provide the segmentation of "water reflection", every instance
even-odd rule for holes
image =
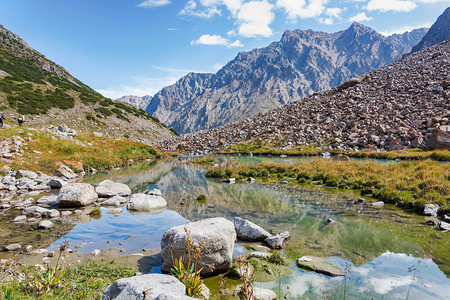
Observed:
[[[388,251],[371,261],[361,266],[357,267],[350,262],[338,257],[332,257],[328,261],[348,271],[348,276],[344,278],[332,278],[303,270],[293,267],[296,271],[291,275],[272,282],[262,283],[255,283],[255,286],[267,288],[277,291],[284,295],[289,299],[322,299],[326,298],[367,299],[448,299],[450,288],[449,281],[445,275],[431,259],[423,259],[400,253],[393,253]]]

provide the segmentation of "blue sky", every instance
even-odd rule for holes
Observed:
[[[106,96],[114,99],[124,95],[152,95],[165,86],[172,84],[178,79],[189,72],[214,72],[234,58],[238,52],[266,46],[273,41],[279,40],[283,32],[288,29],[310,29],[331,32],[347,29],[354,20],[385,34],[398,33],[425,26],[429,27],[450,4],[450,0],[345,0],[337,1],[315,0],[0,0],[0,24],[22,37],[28,44],[68,70],[74,76]]]

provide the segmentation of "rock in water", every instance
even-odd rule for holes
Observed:
[[[450,223],[444,222],[439,222],[439,227],[441,230],[445,230],[446,231],[450,230]]]
[[[123,278],[115,281],[112,285],[108,286],[102,296],[102,300],[108,300],[112,299],[119,300],[142,299],[145,292],[148,292],[149,299],[194,299],[185,295],[186,287],[176,278],[170,275],[158,274],[146,274],[127,278]]]
[[[234,245],[236,238],[236,234],[234,226],[232,222],[223,218],[211,218],[195,222],[185,225],[175,226],[165,232],[161,240],[162,272],[168,273],[173,266],[170,245],[172,244],[173,257],[176,258],[183,256],[185,261],[187,261],[187,255],[185,250],[186,236],[185,227],[190,233],[190,237],[194,248],[200,246],[203,239],[204,245],[198,263],[198,269],[202,268],[201,275],[208,276],[221,273],[226,272],[232,267]]]
[[[51,228],[54,224],[54,223],[48,220],[44,220],[46,221],[42,221],[38,224],[38,228],[47,229]]]
[[[374,207],[381,208],[379,207],[384,207],[384,202],[382,201],[377,201],[379,202],[375,202],[371,203],[371,206]]]
[[[129,210],[138,211],[157,211],[165,209],[165,208],[167,204],[166,200],[162,197],[160,196],[149,195],[141,193],[137,193],[139,194],[133,194],[130,199],[130,200],[127,205],[127,209]]]
[[[345,272],[333,265],[325,261],[325,259],[323,258],[311,256],[303,256],[297,260],[297,263],[298,267],[309,270],[329,276],[335,277],[340,276],[345,276],[346,274]]]
[[[439,209],[439,205],[435,204],[426,204],[424,208],[423,214],[429,216],[437,216],[438,211]]]
[[[265,243],[272,249],[281,249],[285,247],[285,242],[289,240],[290,239],[290,235],[289,232],[285,231],[285,232],[279,234],[265,239]]]
[[[257,225],[250,221],[238,217],[234,217],[233,221],[238,239],[246,241],[264,241],[266,238],[271,237],[271,234],[269,233],[261,227]]]
[[[88,205],[93,203],[99,198],[93,186],[89,184],[83,183],[73,183],[64,186],[61,188],[57,199],[57,203],[59,207],[79,207]]]
[[[95,190],[99,197],[112,197],[117,195],[120,196],[126,197],[131,195],[131,190],[126,184],[120,183],[116,183],[110,180],[105,180],[98,184],[98,185],[95,189]]]
[[[23,247],[20,244],[16,243],[12,244],[11,244],[5,247],[5,250],[8,251],[16,251],[21,249]]]

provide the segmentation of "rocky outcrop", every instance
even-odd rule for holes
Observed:
[[[233,251],[236,238],[236,234],[234,226],[232,222],[223,218],[213,218],[174,227],[165,232],[161,240],[162,272],[168,273],[173,266],[172,253],[174,258],[183,257],[184,261],[187,262],[187,254],[185,248],[187,235],[185,229],[189,232],[191,241],[193,248],[201,247],[203,240],[203,247],[197,265],[201,272],[202,276],[209,276],[221,273],[226,272],[231,268],[233,260]]]
[[[450,38],[450,7],[444,11],[442,15],[440,15],[436,21],[431,27],[422,39],[417,45],[413,47],[412,52],[413,53],[434,45],[446,40],[446,39]]]
[[[372,71],[360,77],[360,83],[342,90],[337,88],[322,92],[244,121],[206,131],[191,134],[167,140],[158,144],[161,149],[170,150],[182,150],[193,153],[201,153],[222,150],[234,144],[246,141],[258,141],[262,144],[276,142],[283,150],[315,143],[319,146],[326,142],[328,149],[336,149],[359,150],[363,149],[380,150],[411,148],[425,148],[425,143],[438,128],[448,128],[450,116],[449,106],[450,87],[443,89],[442,84],[448,81],[448,71],[450,67],[450,40],[405,57],[389,65]]]
[[[267,238],[273,236],[261,227],[257,225],[250,221],[238,217],[234,217],[233,221],[238,239],[246,241],[263,241]]]
[[[127,197],[131,195],[131,189],[125,184],[121,183],[117,183],[110,180],[101,181],[95,189],[95,190],[99,197],[109,197],[118,196]]]
[[[142,299],[147,292],[150,297],[148,299],[194,299],[185,295],[186,287],[178,279],[170,275],[158,274],[146,274],[127,278],[123,278],[115,281],[112,285],[108,286],[102,296],[101,300],[108,300],[112,299],[119,300]]]
[[[164,210],[167,204],[166,200],[160,196],[149,195],[141,193],[133,194],[130,199],[127,205],[127,209],[133,211],[160,212],[158,211]]]
[[[59,207],[79,207],[88,205],[93,203],[99,198],[93,186],[89,184],[85,183],[73,183],[64,186],[61,188],[57,199],[57,203]]]
[[[143,110],[145,110],[151,101],[152,97],[150,96],[145,96],[141,97],[137,96],[129,95],[128,96],[124,96],[120,98],[116,99],[116,101],[117,101],[131,105],[132,105],[139,108]]]
[[[385,37],[370,28],[354,22],[347,30],[334,33],[317,32],[310,30],[289,30],[284,33],[280,41],[271,43],[268,47],[240,53],[215,74],[206,74],[190,73],[171,86],[166,87],[152,97],[146,111],[180,133],[184,133],[213,128],[225,124],[242,120],[255,115],[338,85],[346,80],[392,62],[410,51],[412,47],[418,43],[425,33],[426,29],[420,29],[401,35]]]

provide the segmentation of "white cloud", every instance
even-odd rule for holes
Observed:
[[[230,47],[241,47],[244,45],[238,40],[237,40],[231,43],[226,39],[219,35],[212,35],[207,34],[203,35],[199,38],[197,40],[191,41],[191,45],[220,45]]]
[[[333,25],[334,23],[332,19],[330,18],[319,18],[319,22],[326,25]]]
[[[367,17],[365,13],[366,12],[362,12],[354,16],[349,19],[350,22],[357,22],[368,21],[372,20],[372,17]]]
[[[189,0],[186,4],[184,8],[179,12],[179,15],[183,15],[194,16],[207,19],[211,18],[217,15],[219,16],[221,15],[221,11],[216,7],[197,8],[197,3],[193,0]]]
[[[171,2],[170,0],[146,0],[141,3],[137,5],[140,7],[149,8],[153,7],[164,6],[172,3]]]
[[[433,23],[423,23],[425,24],[413,25],[409,25],[403,26],[396,28],[391,29],[380,32],[380,34],[384,35],[385,36],[389,36],[395,34],[401,34],[416,29],[426,27],[424,28],[429,28],[431,27]]]
[[[337,8],[327,8],[326,11],[326,13],[328,16],[338,18],[342,12],[342,11],[346,9],[344,8],[345,9]]]
[[[377,10],[378,10],[382,12],[386,12],[391,10],[394,11],[398,11],[407,12],[412,10],[417,7],[416,3],[412,1],[396,0],[370,0],[365,8],[370,11]]]
[[[272,35],[272,31],[269,26],[273,21],[275,16],[272,11],[273,5],[266,1],[251,1],[246,3],[242,6],[237,14],[237,22],[239,27],[238,30],[238,34],[245,37],[250,37],[261,36],[268,37]]]
[[[309,18],[316,17],[321,15],[325,8],[325,4],[328,0],[309,0],[307,5],[305,0],[277,0],[276,7],[284,9],[287,14],[289,19],[305,18]]]

